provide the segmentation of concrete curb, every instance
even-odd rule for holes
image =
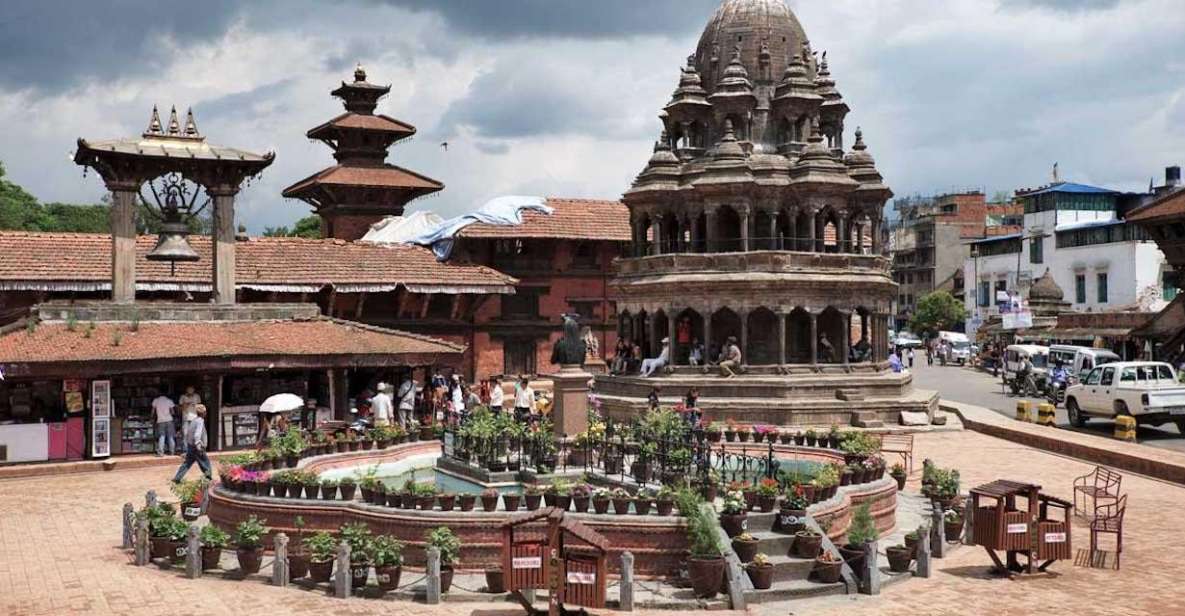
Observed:
[[[1046,426],[1022,423],[1002,416],[988,409],[968,404],[940,401],[940,409],[959,416],[965,428],[991,436],[1054,453],[1179,484],[1185,486],[1185,456],[1169,451]]]
[[[14,463],[0,467],[0,480],[52,476],[136,468],[159,467],[177,469],[185,458],[176,456],[167,456],[157,457],[151,454],[145,455],[123,456],[99,460],[57,462]],[[220,457],[241,453],[243,451],[230,451],[228,452],[207,452],[211,462],[216,462]],[[192,468],[197,469],[196,465]]]

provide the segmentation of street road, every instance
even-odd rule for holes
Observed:
[[[927,366],[923,354],[917,353],[914,370],[915,387],[938,391],[941,398],[991,409],[1011,418],[1015,416],[1016,402],[1027,398],[1006,393],[999,378],[993,378],[990,373],[970,368],[961,368],[956,365],[940,366],[936,360],[934,366]],[[1140,426],[1137,437],[1141,444],[1180,451],[1185,451],[1185,439],[1172,424],[1160,427]],[[1063,404],[1057,408],[1056,419],[1058,427],[1110,437],[1113,432],[1113,421],[1092,418],[1083,429],[1072,428],[1068,422]],[[1045,399],[1030,399],[1033,403],[1033,411],[1035,416],[1036,406]]]

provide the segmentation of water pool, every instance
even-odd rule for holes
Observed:
[[[437,468],[436,464],[439,454],[425,454],[391,462],[359,467],[332,469],[321,473],[322,478],[339,480],[344,477],[359,478],[373,469],[376,475],[388,489],[400,490],[409,479],[419,483],[432,483],[443,493],[468,494],[480,495],[487,488],[495,489],[500,493],[518,494],[523,491],[522,485],[516,482],[494,483],[486,486],[472,480]]]

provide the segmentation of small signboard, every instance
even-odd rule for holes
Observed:
[[[1023,523],[1017,524],[1008,524],[1006,531],[1009,534],[1014,534],[1025,533],[1028,529],[1028,525]]]
[[[512,561],[512,569],[537,569],[542,567],[542,558],[538,556],[534,556],[532,557],[515,557]]]

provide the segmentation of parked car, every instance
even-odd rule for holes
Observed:
[[[1159,425],[1174,422],[1185,435],[1185,387],[1178,383],[1176,371],[1169,364],[1161,362],[1116,362],[1093,368],[1078,384],[1067,389],[1066,406],[1070,422],[1081,428],[1090,417],[1114,418],[1119,415],[1131,415],[1139,425]]]
[[[917,348],[922,346],[922,340],[915,335],[909,332],[900,332],[894,340],[894,346],[901,348]]]
[[[1095,367],[1110,363],[1121,361],[1121,357],[1109,350],[1089,347],[1068,345],[1051,345],[1049,354],[1051,366],[1060,361],[1071,377],[1077,378],[1081,375],[1087,374]]]
[[[1040,395],[1043,391],[1048,362],[1049,348],[1045,346],[1025,344],[1016,344],[1006,347],[1003,363],[1003,380],[1014,395],[1024,392],[1032,396]],[[1021,378],[1021,372],[1026,358],[1033,364],[1033,373],[1029,379]]]
[[[970,359],[972,355],[972,346],[968,337],[963,333],[946,331],[939,332],[939,341],[945,341],[949,350],[946,360],[956,362],[961,366],[966,364]]]

